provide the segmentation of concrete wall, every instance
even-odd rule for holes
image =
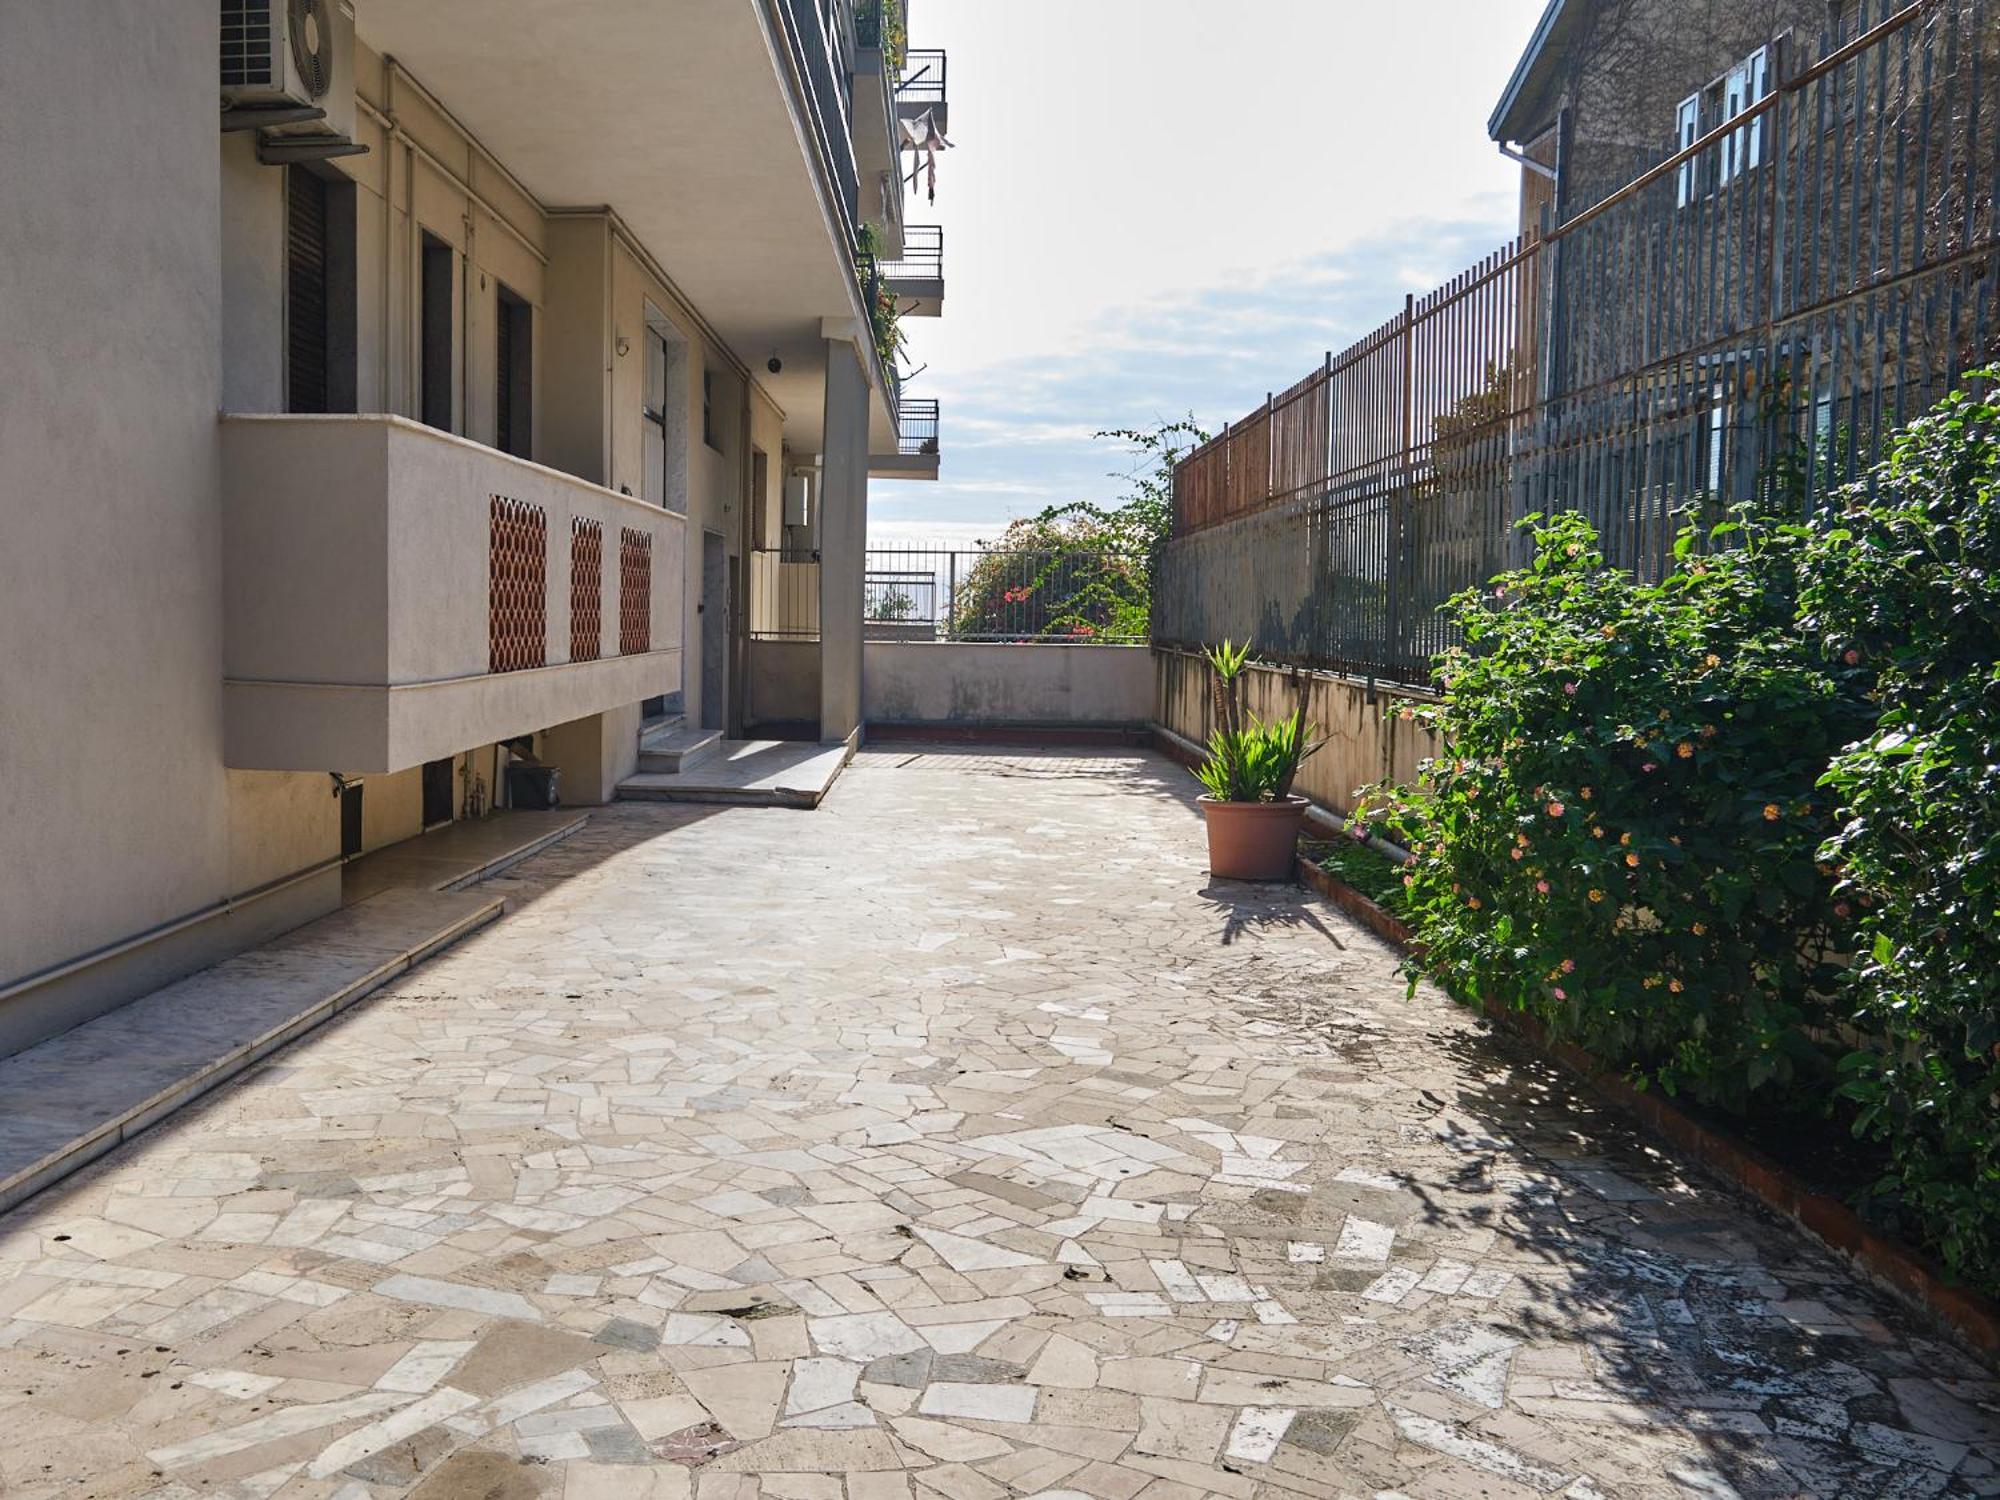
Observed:
[[[868,641],[863,648],[865,717],[868,724],[978,726],[1138,726],[1152,718],[1155,687],[1153,660],[1148,648],[1135,646],[963,644]]]
[[[1423,760],[1437,754],[1436,740],[1424,728],[1396,716],[1404,705],[1428,701],[1422,694],[1377,687],[1372,693],[1366,681],[1331,674],[1252,666],[1245,677],[1244,706],[1265,720],[1280,717],[1301,706],[1326,743],[1301,769],[1294,790],[1322,806],[1344,814],[1353,807],[1356,789],[1386,780],[1413,782]],[[1157,684],[1157,722],[1189,740],[1205,744],[1213,726],[1210,669],[1204,659],[1184,652],[1161,650],[1152,652]]]
[[[221,752],[221,551],[214,414],[222,399],[215,6],[208,0],[9,0],[0,7],[0,242],[0,511],[6,526],[0,573],[0,824],[13,869],[0,888],[0,985],[217,901],[230,894],[230,808]],[[107,40],[144,66],[107,69]]]
[[[678,672],[684,583],[682,519],[653,506],[400,418],[376,416],[256,416],[224,421],[226,752],[230,766],[252,769],[396,771],[475,746],[567,722],[666,691]],[[546,521],[546,667],[489,673],[489,496],[502,495],[539,507]],[[601,528],[599,658],[571,664],[569,543],[572,516],[594,518]],[[619,653],[619,537],[628,528],[651,536],[651,652]]]
[[[759,725],[812,723],[820,719],[820,643],[813,640],[752,640],[747,643],[748,675],[747,731],[754,733]]]

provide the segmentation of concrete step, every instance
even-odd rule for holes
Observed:
[[[852,752],[851,746],[775,741],[726,741],[711,762],[676,773],[643,770],[619,784],[620,799],[707,803],[742,806],[814,808],[826,794]]]
[[[711,758],[722,744],[723,731],[695,729],[679,726],[670,733],[642,738],[638,766],[642,772],[660,774],[679,774]]]

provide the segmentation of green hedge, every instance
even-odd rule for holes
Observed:
[[[1653,584],[1604,566],[1590,525],[1575,514],[1536,519],[1534,563],[1450,604],[1467,645],[1439,660],[1442,702],[1405,713],[1428,720],[1443,749],[1415,788],[1373,788],[1374,804],[1413,855],[1402,909],[1424,949],[1424,970],[1461,999],[1521,1009],[1649,1085],[1687,1094],[1704,1104],[1771,1117],[1837,1109],[1892,1162],[1869,1207],[1937,1250],[1966,1279],[2000,1287],[2000,692],[2000,409],[1963,392],[1900,434],[1883,465],[1809,528],[1745,510],[1712,531],[1683,533],[1669,575]]]

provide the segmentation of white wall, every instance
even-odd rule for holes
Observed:
[[[870,641],[863,647],[865,719],[871,724],[985,726],[1138,726],[1153,717],[1155,682],[1151,652],[1140,646],[921,643]]]
[[[222,398],[215,5],[209,0],[8,0],[0,6],[0,266],[0,521],[0,829],[11,873],[0,885],[0,984],[210,904],[229,894],[229,806],[222,761],[220,515],[215,414]],[[106,68],[112,51],[145,65]]]

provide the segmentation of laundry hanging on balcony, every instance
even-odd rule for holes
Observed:
[[[925,110],[921,115],[900,120],[902,144],[912,152],[912,168],[907,180],[911,187],[915,187],[920,174],[926,177],[927,202],[935,203],[936,164],[939,152],[953,148],[952,144],[937,125],[930,110]]]

